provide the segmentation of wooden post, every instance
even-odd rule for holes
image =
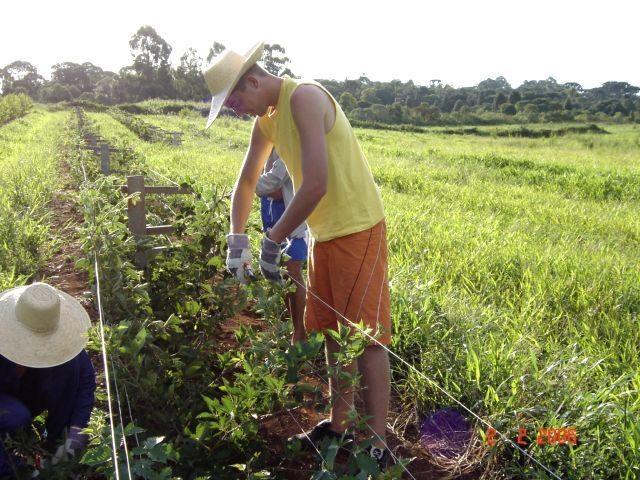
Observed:
[[[145,191],[144,186],[144,176],[138,175],[133,176],[127,176],[127,190],[129,195],[138,194],[136,198],[130,198],[128,202],[128,214],[129,228],[136,237],[146,235]],[[135,256],[135,263],[140,268],[144,268],[147,263],[147,257],[143,249],[137,248]]]
[[[155,235],[170,234],[175,232],[175,227],[172,225],[146,226],[145,200],[146,194],[162,194],[166,195],[179,194],[192,194],[193,190],[189,188],[184,188],[177,186],[144,186],[144,176],[138,175],[136,176],[127,176],[127,184],[119,186],[120,191],[129,195],[139,194],[135,199],[130,199],[128,203],[128,218],[129,228],[138,241],[141,236],[150,235]],[[149,259],[166,250],[166,247],[156,247],[144,249],[137,246],[134,262],[138,268],[144,268],[147,266]]]
[[[172,145],[175,146],[179,146],[181,142],[177,132],[171,132],[172,136]]]
[[[101,157],[101,171],[103,175],[110,175],[110,164],[109,145],[105,143],[100,145]]]
[[[84,119],[79,107],[76,107],[76,113],[78,118],[79,130],[80,131],[82,131],[84,124]]]

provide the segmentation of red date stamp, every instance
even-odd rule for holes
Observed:
[[[578,443],[578,437],[576,427],[554,427],[548,428],[542,427],[537,430],[537,434],[534,442],[539,446],[571,445],[576,446]],[[516,445],[525,446],[533,443],[527,433],[527,429],[520,427],[518,430],[518,434],[515,440]],[[494,446],[498,439],[498,433],[494,428],[489,427],[486,432],[485,443],[490,446]]]

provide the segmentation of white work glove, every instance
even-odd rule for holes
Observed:
[[[253,275],[251,270],[252,256],[251,254],[248,235],[244,234],[229,234],[227,237],[228,250],[227,251],[226,264],[228,271],[234,275],[241,284],[247,284],[247,278]]]
[[[77,452],[83,449],[86,444],[87,435],[81,433],[82,429],[78,427],[72,426],[69,430],[68,436],[63,444],[59,446],[51,460],[51,465],[57,465],[58,463],[65,462],[74,457]]]
[[[277,243],[270,239],[265,234],[262,239],[261,245],[260,262],[260,268],[264,277],[273,282],[281,284],[283,283],[280,269],[281,251],[281,246]]]

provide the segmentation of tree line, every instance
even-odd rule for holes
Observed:
[[[564,121],[597,121],[640,122],[640,88],[626,82],[610,81],[589,90],[574,82],[558,83],[554,78],[526,81],[514,89],[504,77],[484,80],[476,86],[457,88],[435,79],[424,85],[400,81],[378,82],[362,76],[356,79],[335,80],[319,79],[338,100],[351,120],[363,123],[431,125],[438,124],[485,124]],[[0,87],[3,95],[23,93],[38,101],[47,103],[81,101],[107,105],[136,102],[153,98],[173,100],[207,101],[209,94],[201,72],[205,61],[193,47],[184,52],[175,68],[168,62],[173,48],[151,26],[141,26],[129,41],[132,63],[116,72],[106,71],[90,62],[81,63],[63,62],[53,65],[50,80],[45,80],[31,63],[19,59],[0,69]],[[277,44],[266,44],[262,62],[267,70],[276,75],[288,74],[294,76],[284,47]],[[226,48],[222,44],[214,41],[205,59],[209,62]]]

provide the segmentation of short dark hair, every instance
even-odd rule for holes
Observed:
[[[267,75],[267,72],[259,65],[256,63],[250,67],[242,76],[237,83],[234,90],[244,91],[246,87],[246,78],[250,75],[258,76],[263,77]]]

